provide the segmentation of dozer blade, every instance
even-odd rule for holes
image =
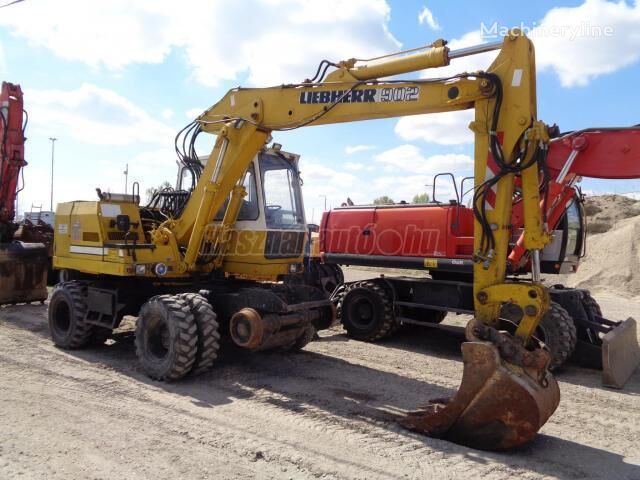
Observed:
[[[46,300],[48,294],[46,286],[49,264],[47,248],[43,244],[33,243],[12,242],[0,244],[0,305],[5,304],[26,303]]]
[[[532,439],[558,406],[560,397],[558,385],[553,377],[547,374],[541,383],[530,369],[525,369],[501,360],[499,351],[492,343],[474,341],[462,343],[464,369],[461,387],[452,398],[434,400],[418,411],[410,413],[399,422],[407,428],[430,436],[444,439],[474,448],[485,450],[500,450],[518,446]]]
[[[602,381],[604,386],[621,389],[640,363],[640,346],[638,345],[636,320],[629,318],[618,325],[602,337],[602,366],[603,370]]]

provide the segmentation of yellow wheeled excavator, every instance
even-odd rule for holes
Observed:
[[[49,322],[55,344],[78,349],[94,336],[116,327],[125,314],[138,315],[136,334],[137,355],[146,371],[154,378],[170,380],[211,367],[216,353],[219,329],[241,347],[299,349],[311,339],[315,330],[329,326],[336,315],[320,291],[297,283],[305,241],[297,162],[275,147],[266,148],[272,133],[306,126],[472,109],[476,117],[470,125],[475,137],[474,254],[474,281],[475,317],[466,327],[467,342],[462,345],[464,372],[460,390],[450,399],[435,401],[403,418],[402,425],[426,434],[483,449],[505,449],[530,441],[558,406],[560,395],[557,383],[548,372],[549,354],[531,336],[550,303],[548,290],[540,283],[539,252],[550,240],[543,227],[539,193],[545,178],[540,171],[549,140],[548,127],[537,119],[534,48],[532,42],[516,29],[501,41],[453,51],[441,40],[420,51],[366,60],[351,59],[337,63],[322,61],[314,78],[300,83],[267,88],[234,88],[179,134],[179,159],[194,183],[191,189],[162,192],[146,207],[139,207],[138,195],[100,194],[100,201],[60,203],[56,217],[54,267],[74,273],[76,279],[58,285],[49,304]],[[533,261],[531,280],[505,281],[515,176],[519,180],[524,214],[524,246]],[[486,70],[436,79],[400,80],[397,75],[448,65],[453,59],[499,49],[496,59]],[[513,335],[498,330],[499,311],[507,302],[522,309],[523,317]],[[196,160],[194,140],[202,132],[217,135],[215,146],[204,166]]]

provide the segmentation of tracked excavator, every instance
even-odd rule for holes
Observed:
[[[23,104],[23,94],[19,85],[3,82],[0,96],[0,305],[35,302],[42,302],[47,299],[47,280],[49,272],[51,252],[53,241],[53,229],[42,221],[31,221],[26,219],[19,223],[15,221],[15,204],[19,190],[19,181],[24,168],[27,164],[24,155],[25,131],[27,124],[27,119]]]
[[[437,327],[448,312],[473,314],[473,209],[464,205],[465,185],[470,178],[462,179],[458,188],[453,173],[441,173],[434,177],[431,194],[432,202],[427,204],[341,207],[324,213],[308,272],[316,275],[308,282],[326,290],[336,299],[342,323],[351,337],[366,341],[379,341],[395,333],[402,324]],[[640,178],[640,126],[624,127],[592,128],[556,135],[550,142],[543,161],[543,170],[546,177],[541,203],[545,227],[553,238],[540,253],[540,272],[553,284],[553,274],[575,273],[587,248],[586,223],[579,183],[582,178],[629,179]],[[542,318],[535,335],[544,342],[552,357],[550,367],[554,371],[572,356],[582,365],[603,370],[603,385],[620,389],[640,362],[636,320],[614,321],[604,318],[598,303],[587,290],[567,288],[556,283],[550,289],[552,305]],[[524,221],[520,179],[516,176],[511,220],[507,273],[511,276],[529,275],[536,266],[524,244]],[[429,277],[396,276],[392,275],[344,284],[339,265],[360,265],[372,267],[423,270]],[[521,320],[519,312],[507,303],[500,312],[504,328],[510,329]],[[446,180],[456,197],[447,201],[439,201],[437,190]],[[389,305],[388,311],[372,308],[377,304]]]
[[[415,431],[482,449],[505,449],[529,442],[557,408],[560,398],[559,386],[548,370],[550,355],[532,336],[550,304],[549,290],[540,282],[539,253],[549,241],[540,206],[541,161],[550,142],[549,128],[537,118],[534,46],[518,29],[500,41],[460,50],[450,50],[442,40],[421,51],[364,60],[354,58],[337,63],[322,61],[315,76],[300,83],[267,88],[234,88],[182,131],[178,157],[192,175],[195,187],[187,192],[169,192],[147,207],[140,207],[138,195],[101,194],[98,201],[59,204],[56,216],[54,267],[76,271],[81,279],[57,285],[49,303],[49,324],[55,344],[74,349],[88,344],[93,333],[113,329],[125,314],[137,315],[136,350],[144,369],[154,378],[170,380],[211,367],[217,347],[218,328],[240,346],[251,349],[282,348],[295,350],[305,345],[316,330],[330,325],[335,313],[321,291],[301,285],[291,277],[301,265],[306,231],[300,206],[298,170],[277,149],[263,150],[272,133],[309,126],[469,109],[476,111],[471,127],[475,137],[473,276],[474,319],[466,326],[467,342],[462,345],[464,371],[460,388],[451,399],[440,399],[406,415],[400,423]],[[519,178],[524,222],[523,245],[533,262],[531,279],[506,279],[506,273],[515,175]],[[436,79],[401,80],[398,75],[447,65],[456,58],[499,49],[496,59],[486,70]],[[195,163],[194,140],[203,131],[218,136],[204,168]],[[513,335],[498,330],[501,307],[508,302],[524,312]],[[258,211],[246,212],[245,203],[257,197]],[[278,172],[269,190],[268,179]]]

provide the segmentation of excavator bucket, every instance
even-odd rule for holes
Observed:
[[[435,399],[419,410],[408,414],[399,422],[407,428],[434,437],[440,438],[481,450],[503,450],[523,444],[532,439],[558,406],[560,397],[559,388],[554,378],[546,372],[546,365],[534,369],[515,365],[502,360],[499,350],[493,343],[473,341],[462,343],[464,369],[461,387],[451,399]]]
[[[602,337],[602,367],[603,371],[602,380],[604,386],[621,389],[628,379],[633,373],[640,363],[640,347],[638,343],[636,322],[633,318],[629,318],[612,329]]]
[[[43,301],[47,299],[48,294],[46,286],[49,264],[47,249],[44,244],[36,243],[25,243],[15,241],[11,243],[0,243],[0,305]]]

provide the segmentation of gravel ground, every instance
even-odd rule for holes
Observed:
[[[487,453],[411,433],[395,424],[397,415],[433,397],[447,396],[457,388],[463,371],[459,350],[460,337],[450,332],[427,330],[418,335],[401,334],[381,344],[366,344],[348,339],[339,327],[321,333],[321,337],[299,354],[262,353],[254,354],[227,348],[215,369],[202,376],[172,384],[150,381],[136,364],[130,321],[105,346],[70,352],[54,348],[48,336],[45,306],[20,306],[0,309],[0,478],[84,479],[303,478],[467,478],[508,479],[569,478],[640,479],[640,372],[636,372],[622,392],[601,388],[599,372],[569,365],[558,376],[563,397],[559,409],[530,445],[505,453]],[[640,311],[640,302],[607,295],[600,297],[605,314],[618,319]],[[349,271],[348,279],[371,276],[372,272]]]

